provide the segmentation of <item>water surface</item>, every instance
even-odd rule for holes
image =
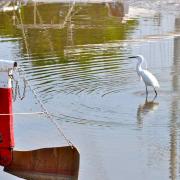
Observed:
[[[179,94],[180,40],[180,1],[150,1],[139,1],[95,3],[40,3],[26,2],[18,11],[0,12],[0,49],[1,59],[16,60],[26,72],[26,77],[47,109],[52,113],[65,134],[80,151],[80,165],[79,180],[94,180],[135,179],[140,180],[151,179],[180,179],[180,153],[180,138],[179,134],[180,120]],[[15,129],[16,149],[22,149],[27,150],[42,147],[61,146],[67,144],[50,121],[44,115],[15,115]],[[153,102],[154,92],[150,87],[148,101],[145,100],[145,88],[143,82],[139,81],[135,69],[137,61],[128,59],[129,55],[142,54],[146,59],[149,68],[158,79],[161,87],[158,91],[158,96]],[[23,101],[17,100],[14,104],[14,112],[38,112],[42,110],[28,87],[26,97]],[[2,172],[0,176],[7,179],[19,179],[14,176],[10,176]]]

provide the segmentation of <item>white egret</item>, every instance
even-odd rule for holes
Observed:
[[[157,79],[156,78],[152,73],[147,70],[142,68],[142,64],[144,61],[144,57],[141,55],[135,55],[137,56],[132,56],[128,58],[136,58],[138,61],[136,68],[137,73],[140,78],[142,78],[145,84],[146,88],[146,98],[148,95],[148,91],[147,86],[152,86],[154,89],[155,95],[156,93],[155,97],[157,96],[157,92],[155,88],[159,88],[160,86]]]

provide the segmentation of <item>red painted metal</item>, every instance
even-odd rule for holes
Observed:
[[[14,146],[14,131],[13,124],[12,105],[12,88],[0,88],[0,114],[11,114],[9,115],[0,115],[0,165],[5,166],[7,166],[12,160],[12,150]]]

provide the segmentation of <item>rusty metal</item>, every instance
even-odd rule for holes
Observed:
[[[10,165],[6,166],[3,170],[9,173],[28,180],[78,180],[79,164],[79,153],[75,147],[72,148],[71,146],[64,146],[66,147],[45,148],[36,150],[28,151],[13,151],[13,159]]]

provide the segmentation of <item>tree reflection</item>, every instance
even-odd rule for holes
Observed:
[[[0,14],[0,18],[4,23],[4,29],[0,28],[0,34],[5,33],[16,38],[19,34],[23,40],[22,47],[22,52],[25,56],[27,53],[27,47],[31,57],[42,59],[42,60],[37,62],[33,62],[33,66],[47,65],[47,61],[43,60],[47,58],[47,54],[53,54],[51,55],[59,57],[59,63],[65,63],[71,61],[70,59],[63,54],[69,47],[73,47],[78,45],[93,44],[101,44],[105,42],[117,40],[125,40],[129,35],[127,33],[127,29],[134,29],[137,24],[137,20],[130,20],[124,24],[120,23],[118,19],[109,18],[108,13],[109,10],[113,11],[112,3],[107,6],[103,4],[83,4],[85,5],[77,4],[74,6],[62,3],[54,3],[48,4],[35,2],[21,7],[20,11],[14,12],[7,14]],[[122,7],[122,9],[118,9],[117,12],[123,15],[123,3],[114,3],[115,7]],[[75,60],[80,61],[88,61],[80,56]],[[13,26],[12,19],[13,13],[14,13],[15,18],[14,22],[16,26]],[[92,58],[92,56],[91,53],[87,56],[89,62]],[[48,61],[48,64],[53,64],[53,61]],[[28,44],[27,46],[25,40],[26,40]]]

